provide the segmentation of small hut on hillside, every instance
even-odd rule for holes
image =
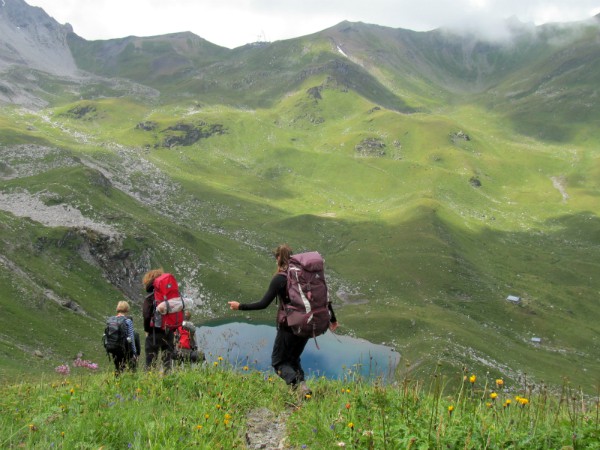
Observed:
[[[512,295],[508,295],[506,298],[507,301],[518,304],[519,303],[521,302],[521,297]]]

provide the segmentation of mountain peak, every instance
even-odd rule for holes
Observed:
[[[30,6],[22,0],[3,0],[0,6],[0,35],[3,36],[3,41],[0,45],[0,71],[12,66],[24,66],[57,75],[76,75],[77,68],[67,44],[67,35],[73,31],[70,25],[61,25],[46,13],[42,8]]]

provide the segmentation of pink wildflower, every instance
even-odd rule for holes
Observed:
[[[64,364],[57,367],[55,369],[56,372],[63,375],[69,375],[70,371],[70,366],[69,368],[68,364]]]

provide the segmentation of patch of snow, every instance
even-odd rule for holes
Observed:
[[[345,57],[348,57],[348,55],[344,52],[340,46],[337,46],[337,51]]]

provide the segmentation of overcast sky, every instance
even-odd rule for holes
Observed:
[[[119,38],[130,36],[152,36],[176,32],[189,31],[217,45],[232,48],[256,41],[274,41],[307,35],[330,27],[344,20],[422,31],[443,27],[480,27],[490,32],[502,20],[514,16],[523,22],[530,22],[538,25],[550,22],[570,22],[588,19],[600,12],[600,3],[596,0],[335,0],[44,0],[25,0],[29,5],[41,7],[60,24],[70,23],[78,35],[88,40]]]

